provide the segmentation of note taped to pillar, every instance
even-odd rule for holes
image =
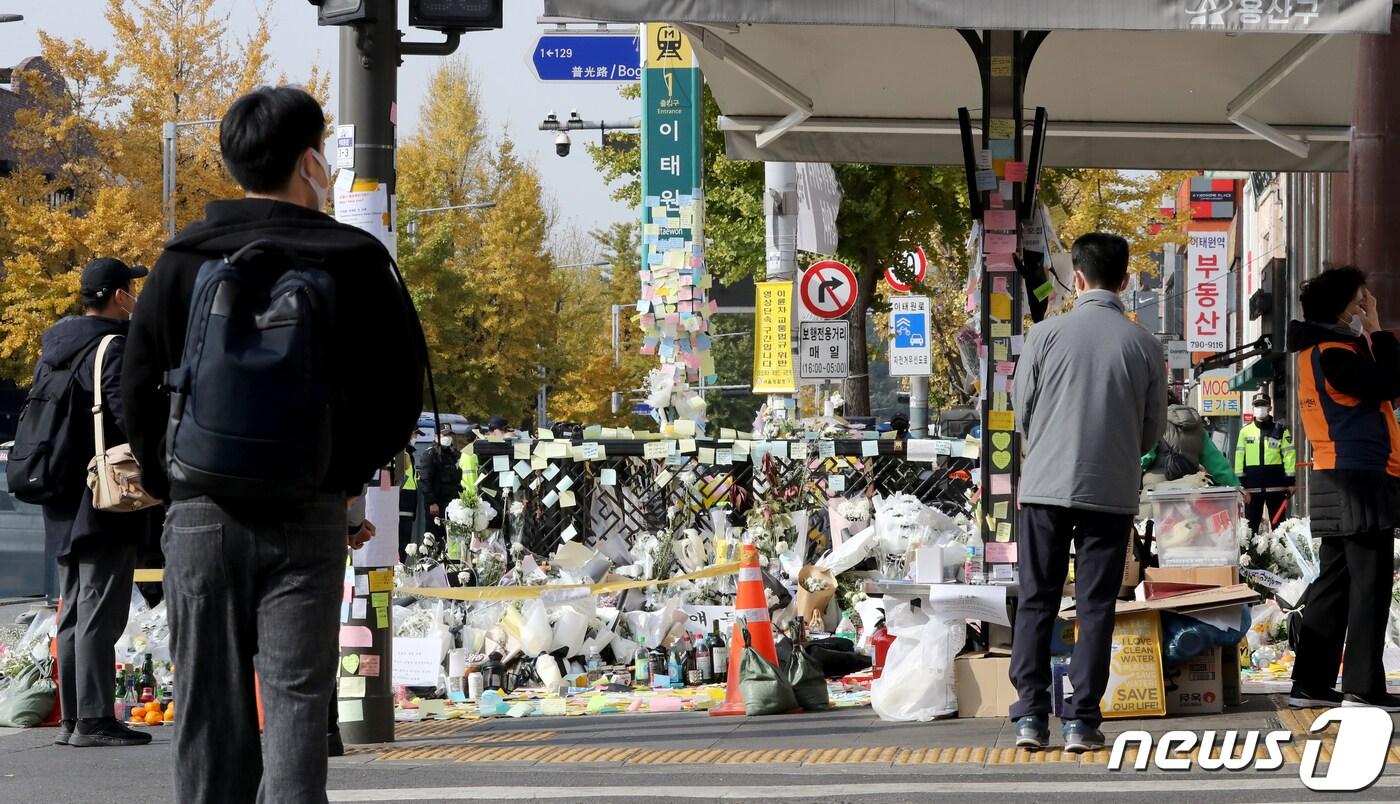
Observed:
[[[792,393],[796,391],[796,381],[792,353],[792,283],[788,281],[756,282],[755,333],[755,345],[752,393]]]
[[[388,248],[393,249],[394,234],[391,227],[391,216],[387,185],[372,179],[355,178],[346,189],[340,181],[336,183],[334,196],[336,221],[359,228],[380,239]]]

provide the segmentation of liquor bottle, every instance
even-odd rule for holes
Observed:
[[[125,681],[126,669],[124,664],[118,662],[115,666],[114,709],[114,715],[118,721],[123,721],[127,718],[128,714],[125,710],[124,704],[125,690],[126,692]]]
[[[601,676],[602,666],[601,654],[595,645],[590,645],[587,654],[585,669],[587,673],[590,685],[597,682]]]
[[[136,681],[134,669],[129,669],[125,676],[126,689],[123,696],[123,712],[129,717],[131,712],[139,703],[138,696],[135,685]]]
[[[713,625],[713,631],[709,638],[714,682],[722,684],[727,682],[728,660],[728,648],[721,631],[720,623],[717,619]]]
[[[652,686],[656,686],[658,678],[669,676],[670,670],[668,652],[659,644],[648,651],[649,672]]]
[[[649,682],[649,655],[646,646],[644,636],[638,636],[638,648],[634,657],[634,685],[647,686]]]
[[[700,637],[695,640],[695,671],[697,680],[691,683],[694,685],[713,683],[714,677],[710,640],[706,637]]]
[[[673,687],[683,687],[686,683],[686,659],[684,643],[684,639],[677,639],[667,654],[667,671]]]
[[[156,685],[154,674],[153,656],[148,651],[145,656],[138,682],[138,686],[142,688],[150,688],[154,689]]]

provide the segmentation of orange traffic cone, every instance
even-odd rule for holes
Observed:
[[[739,669],[744,643],[741,627],[737,620],[746,621],[750,636],[750,644],[774,665],[778,664],[776,649],[756,546],[746,543],[741,546],[736,603],[736,622],[731,635],[727,676],[728,680],[725,703],[710,711],[710,715],[746,715],[739,684]]]

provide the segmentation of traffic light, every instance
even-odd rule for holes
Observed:
[[[370,0],[308,0],[311,4],[318,7],[318,24],[322,26],[333,26],[362,23],[372,23],[377,20]]]
[[[413,27],[455,32],[501,29],[503,25],[503,0],[409,0],[409,24]]]

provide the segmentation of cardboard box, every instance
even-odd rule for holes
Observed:
[[[1217,566],[1211,567],[1176,568],[1149,567],[1145,569],[1145,580],[1151,582],[1192,584],[1215,587],[1225,587],[1239,584],[1239,572],[1237,566]]]
[[[1117,615],[1121,620],[1123,615],[1151,611],[1168,610],[1186,614],[1192,611],[1220,608],[1234,604],[1253,603],[1259,599],[1259,595],[1243,583],[1219,588],[1149,601],[1118,601],[1115,608]],[[1073,620],[1077,615],[1075,609],[1067,609],[1058,614],[1062,619]]]
[[[995,650],[986,652],[976,652],[957,657],[954,664],[955,686],[959,717],[1007,717],[1010,705],[1020,697],[1009,676],[1011,656],[1007,651]]]
[[[1222,648],[1216,647],[1203,654],[1188,660],[1168,670],[1165,679],[1165,687],[1168,716],[1222,713],[1224,708],[1225,698],[1223,687]]]
[[[1117,615],[1112,640],[1109,683],[1100,704],[1104,719],[1161,716],[1166,714],[1162,668],[1163,651],[1160,616],[1156,610]]]

